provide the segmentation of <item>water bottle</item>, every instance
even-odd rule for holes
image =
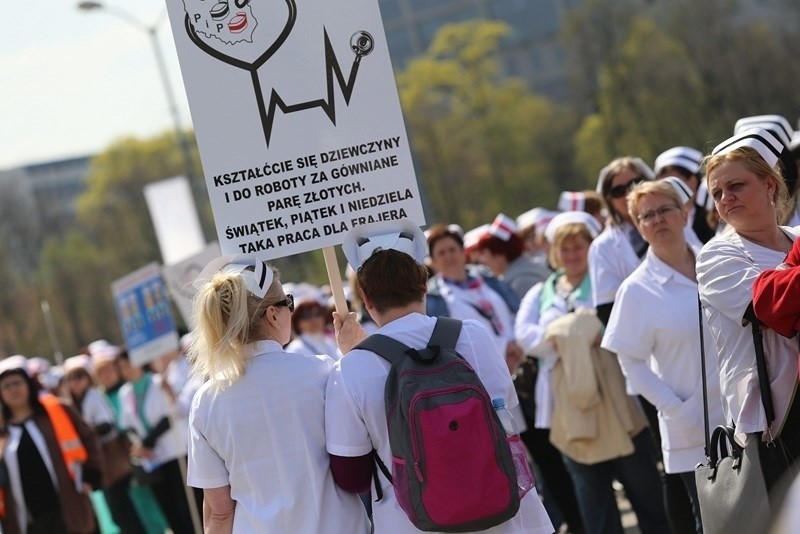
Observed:
[[[513,416],[506,407],[505,402],[503,398],[493,398],[492,405],[498,416],[505,431],[508,443],[512,454],[512,458],[517,478],[517,483],[520,499],[534,487],[534,479],[528,461],[527,452],[525,446],[520,437],[518,429],[514,420]]]

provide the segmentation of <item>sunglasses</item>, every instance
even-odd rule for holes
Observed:
[[[625,197],[628,192],[636,185],[643,182],[648,181],[645,177],[640,175],[632,179],[625,184],[621,184],[613,187],[609,189],[608,194],[611,198],[621,198]]]
[[[287,294],[285,299],[279,301],[268,306],[281,307],[286,307],[289,309],[290,313],[294,311],[294,298],[292,294]],[[266,314],[266,307],[262,312],[261,317],[264,317]]]

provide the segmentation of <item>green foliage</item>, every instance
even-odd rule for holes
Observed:
[[[457,222],[468,227],[486,222],[502,211],[514,216],[536,205],[551,204],[560,189],[556,184],[570,181],[569,159],[559,159],[569,144],[575,119],[546,99],[533,95],[521,80],[500,77],[496,54],[501,40],[508,32],[508,27],[499,22],[472,21],[442,27],[425,55],[411,62],[397,77],[400,95],[423,185],[434,221]]]

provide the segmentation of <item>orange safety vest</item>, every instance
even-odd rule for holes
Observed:
[[[75,470],[76,464],[84,464],[88,459],[88,454],[86,449],[81,441],[73,423],[60,401],[53,395],[44,393],[39,396],[40,403],[44,406],[52,426],[61,451],[64,462],[71,478],[75,479]]]

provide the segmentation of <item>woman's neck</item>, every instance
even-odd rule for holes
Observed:
[[[460,269],[448,272],[443,272],[441,273],[443,277],[449,280],[457,282],[462,282],[468,279],[468,274],[465,268]]]
[[[767,229],[750,231],[737,231],[739,236],[763,247],[782,252],[788,253],[792,246],[790,239],[784,234],[780,227],[775,226]]]
[[[11,418],[10,422],[15,424],[19,424],[32,417],[34,413],[32,408],[26,405],[22,407],[16,408],[11,410]]]
[[[695,256],[685,241],[681,239],[664,245],[657,244],[651,246],[652,251],[659,259],[672,268],[692,280],[696,281]]]
[[[587,274],[588,269],[579,272],[571,273],[564,272],[564,278],[569,285],[573,288],[577,287],[583,281]]]

